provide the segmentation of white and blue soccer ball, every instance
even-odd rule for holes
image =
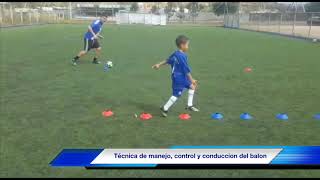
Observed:
[[[107,60],[106,65],[108,68],[112,68],[113,66],[113,62],[112,61],[108,61]]]

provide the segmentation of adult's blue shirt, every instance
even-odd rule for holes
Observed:
[[[92,29],[95,34],[99,33],[100,32],[101,32],[103,24],[103,22],[99,19],[94,21],[93,21],[90,26],[91,26]],[[86,39],[93,40],[93,34],[88,30],[89,31],[85,33],[84,38]]]

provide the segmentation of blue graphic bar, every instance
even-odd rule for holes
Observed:
[[[168,149],[282,149],[278,155],[267,165],[262,166],[283,165],[314,165],[320,168],[320,146],[172,146]],[[90,164],[104,149],[64,149],[49,163],[53,167],[75,167],[98,168],[152,168],[160,166],[162,167],[166,165],[162,164],[112,164]],[[187,167],[189,164],[184,164],[180,167]],[[226,166],[226,164],[223,165]]]
[[[90,163],[105,149],[65,149],[61,151],[57,156],[50,164],[50,165],[55,167],[64,166],[73,166],[84,167],[92,165]]]

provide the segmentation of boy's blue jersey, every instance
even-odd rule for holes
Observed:
[[[103,23],[100,19],[93,21],[90,26],[91,26],[92,29],[95,34],[99,33],[102,29]],[[87,39],[92,40],[93,38],[93,34],[88,30],[89,31],[85,33],[84,38]]]
[[[188,64],[188,55],[183,52],[179,50],[177,50],[167,59],[167,63],[171,65],[172,71],[172,76],[173,80],[177,83],[181,82],[182,83],[188,83],[189,81],[187,74],[191,72],[191,69]]]

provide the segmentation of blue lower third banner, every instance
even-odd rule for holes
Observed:
[[[320,146],[173,146],[167,149],[64,149],[53,159],[50,165],[54,167],[84,167],[88,169],[121,168],[194,168],[315,168],[320,169]]]

